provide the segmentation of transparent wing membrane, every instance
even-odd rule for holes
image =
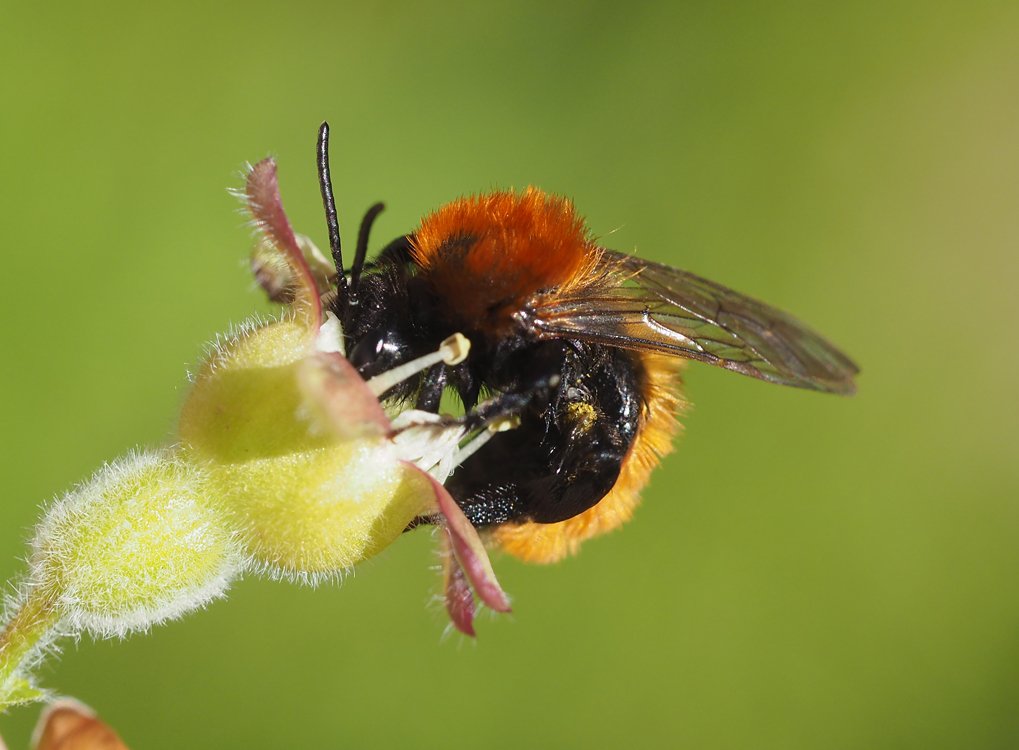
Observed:
[[[856,389],[852,378],[860,370],[845,354],[789,314],[691,273],[606,250],[604,260],[615,265],[621,283],[586,294],[557,298],[534,309],[533,326],[543,338],[570,338],[638,350],[649,350],[705,362],[773,383],[849,395]]]

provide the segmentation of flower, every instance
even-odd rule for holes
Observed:
[[[456,422],[413,410],[391,418],[378,398],[396,384],[441,361],[456,365],[469,355],[470,341],[456,333],[433,352],[365,382],[346,359],[339,320],[322,306],[330,286],[311,242],[298,240],[282,207],[274,161],[265,159],[249,170],[243,195],[260,238],[255,257],[256,277],[268,292],[287,305],[280,319],[249,321],[215,344],[197,372],[181,411],[175,444],[155,450],[138,452],[104,466],[92,478],[51,504],[35,532],[28,572],[9,604],[0,637],[0,709],[46,696],[30,682],[29,669],[59,636],[88,632],[97,637],[123,636],[189,612],[224,594],[232,580],[245,570],[308,583],[337,576],[388,546],[418,517],[440,518],[446,573],[446,603],[454,626],[473,635],[474,596],[498,612],[510,609],[508,599],[496,580],[481,538],[442,484],[459,462],[486,441],[496,426],[470,439]]]
[[[435,351],[364,382],[344,356],[342,332],[335,316],[323,312],[322,297],[330,291],[305,257],[316,253],[310,243],[301,246],[281,205],[275,162],[266,159],[249,170],[244,196],[262,239],[259,248],[275,247],[286,260],[291,282],[289,314],[275,324],[251,329],[219,346],[197,376],[181,416],[179,431],[184,450],[209,470],[216,493],[237,522],[244,548],[258,566],[277,576],[315,579],[337,573],[372,555],[396,539],[418,515],[438,515],[445,520],[445,537],[452,552],[451,566],[459,566],[481,600],[498,611],[508,610],[508,600],[498,585],[479,536],[442,484],[460,459],[478,444],[461,446],[464,430],[425,412],[407,412],[391,422],[377,399],[394,385],[439,362],[456,365],[469,355],[469,340],[457,333]],[[471,627],[459,607],[450,610],[456,625],[466,632]]]

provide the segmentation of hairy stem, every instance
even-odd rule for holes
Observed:
[[[57,598],[52,592],[41,589],[31,590],[0,633],[0,714],[10,706],[31,700],[41,695],[31,687],[27,675],[27,670],[39,650],[47,642],[47,637],[58,624],[61,616],[57,604]]]

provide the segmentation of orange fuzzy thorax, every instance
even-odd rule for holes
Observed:
[[[457,199],[427,216],[414,234],[413,259],[454,316],[475,328],[498,331],[511,323],[512,315],[540,297],[567,293],[590,282],[598,264],[600,252],[590,239],[584,222],[568,199],[546,194],[532,186],[521,193],[506,191]]]

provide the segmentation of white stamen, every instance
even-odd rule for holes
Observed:
[[[494,433],[491,429],[485,429],[469,441],[462,447],[453,454],[451,462],[454,467],[461,465],[464,461],[475,453],[486,444],[490,440]]]
[[[513,415],[491,421],[484,430],[466,443],[453,455],[451,463],[454,467],[458,466],[479,450],[497,433],[513,429],[519,426],[520,420],[518,416]]]
[[[491,420],[487,427],[489,431],[493,433],[504,432],[519,427],[521,423],[520,415],[512,414]]]
[[[392,422],[394,433],[392,440],[402,458],[413,462],[420,468],[430,473],[441,482],[445,481],[456,465],[452,461],[464,432],[462,426],[444,424],[444,418],[433,413],[413,410],[400,413]]]
[[[393,442],[403,459],[411,461],[443,483],[456,468],[485,445],[494,434],[518,427],[521,421],[517,415],[504,416],[490,422],[486,428],[471,438],[463,446],[457,447],[464,434],[463,428],[456,424],[445,424],[445,418],[434,413],[415,410],[408,410],[395,417],[392,423],[394,429]]]
[[[445,353],[444,360],[445,364],[450,365],[456,365],[462,363],[467,357],[469,353],[471,344],[469,340],[462,333],[455,333],[441,343],[439,351]]]
[[[464,361],[469,353],[470,341],[459,332],[442,342],[438,350],[405,363],[370,379],[365,382],[374,395],[379,396],[399,383],[426,369],[440,362],[450,365],[455,365]]]

